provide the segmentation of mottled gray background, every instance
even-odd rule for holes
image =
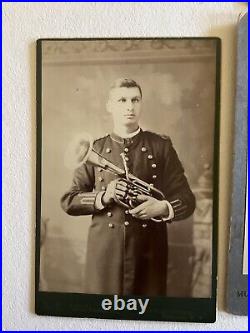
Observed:
[[[237,79],[236,90],[235,113],[234,140],[234,155],[232,175],[231,217],[230,220],[230,237],[228,261],[227,296],[227,310],[232,313],[240,315],[248,315],[248,267],[246,273],[243,273],[243,250],[247,251],[245,260],[248,261],[248,243],[244,244],[244,232],[248,232],[245,228],[245,223],[248,219],[248,214],[246,208],[248,204],[248,198],[246,197],[247,189],[247,177],[248,171],[247,166],[248,156],[247,158],[248,142],[248,13],[241,20],[238,25],[237,56]]]
[[[169,226],[170,254],[168,290],[170,296],[183,297],[210,297],[211,279],[212,186],[213,144],[215,108],[215,65],[216,53],[214,40],[175,40],[155,41],[136,40],[130,41],[43,41],[42,94],[42,219],[41,232],[42,236],[41,259],[40,290],[74,292],[84,292],[82,285],[84,274],[85,252],[90,216],[72,217],[65,215],[60,206],[60,197],[70,187],[73,172],[65,167],[64,154],[70,141],[79,133],[86,131],[97,137],[104,135],[112,130],[112,121],[105,108],[108,89],[113,80],[119,77],[131,77],[141,85],[143,93],[143,112],[141,122],[141,128],[170,136],[184,166],[191,186],[197,196],[197,208],[193,218]]]

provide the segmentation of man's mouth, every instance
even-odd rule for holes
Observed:
[[[129,118],[134,118],[136,116],[133,114],[125,114],[124,117],[128,118],[131,119]]]

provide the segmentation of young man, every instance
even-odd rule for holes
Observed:
[[[124,169],[124,162],[129,173],[152,185],[164,194],[165,200],[158,200],[152,196],[138,195],[137,199],[139,204],[135,208],[127,209],[117,203],[117,199],[123,199],[128,192],[127,184],[113,174],[92,165],[84,164],[75,171],[72,187],[62,198],[61,203],[64,210],[71,215],[92,215],[92,221],[89,232],[86,263],[86,293],[95,294],[108,294],[129,295],[166,296],[167,268],[167,224],[173,221],[185,219],[192,214],[195,208],[195,199],[184,174],[184,170],[172,145],[170,138],[160,136],[154,133],[142,130],[139,126],[139,121],[141,113],[142,93],[140,86],[132,79],[118,79],[111,88],[107,104],[107,110],[113,115],[114,129],[111,134],[99,139],[94,142],[94,149],[103,156],[117,166]],[[160,218],[162,222],[155,222],[151,218]]]

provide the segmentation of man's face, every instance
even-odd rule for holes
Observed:
[[[119,88],[114,88],[110,91],[109,98],[107,105],[108,112],[112,113],[113,119],[115,124],[120,125],[130,126],[134,125],[138,125],[139,120],[141,111],[142,98],[141,97],[140,90],[136,87],[121,87]]]

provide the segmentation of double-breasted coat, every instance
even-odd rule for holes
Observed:
[[[101,191],[105,191],[107,186],[116,176],[109,172],[89,164],[84,164],[75,171],[72,187],[63,196],[61,200],[62,207],[68,214],[77,216],[92,214],[92,221],[89,232],[87,247],[85,293],[94,294],[108,294],[162,296],[166,295],[167,267],[167,222],[154,222],[150,220],[142,220],[132,217],[126,209],[115,203],[100,210],[95,205],[97,194]],[[141,131],[130,139],[124,139],[113,133],[95,141],[94,146],[95,150],[117,166],[123,169],[123,163],[120,153],[125,154],[129,172],[163,192],[166,198],[173,207],[174,217],[170,222],[186,218],[193,213],[195,206],[195,199],[184,173],[183,167],[169,137],[164,137],[148,131]]]

